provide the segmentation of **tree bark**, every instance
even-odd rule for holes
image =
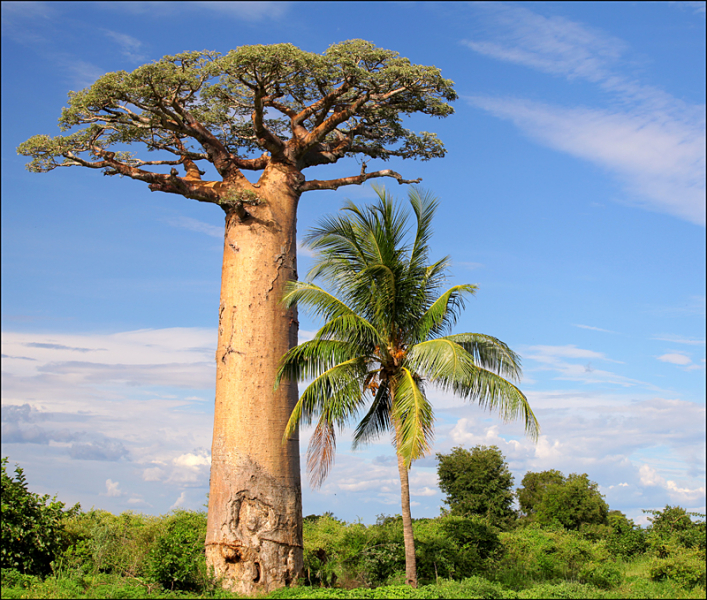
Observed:
[[[410,503],[409,483],[408,474],[409,470],[405,464],[404,459],[400,453],[396,451],[401,487],[401,499],[405,554],[406,568],[406,583],[415,589],[417,586],[417,576],[415,550]],[[396,436],[398,436],[398,427],[396,424]]]
[[[296,581],[303,569],[301,488],[298,434],[283,444],[285,426],[298,399],[297,383],[285,381],[274,392],[274,380],[280,358],[297,343],[298,324],[296,309],[286,310],[280,303],[286,282],[296,278],[296,211],[299,194],[296,190],[296,173],[276,165],[267,169],[260,181],[260,187],[250,190],[258,195],[259,205],[246,207],[247,213],[234,207],[227,212],[225,234],[218,336],[216,394],[206,549],[207,564],[222,578],[224,587],[241,594],[270,591]]]

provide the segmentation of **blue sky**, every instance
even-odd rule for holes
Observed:
[[[361,37],[422,64],[438,66],[459,92],[454,115],[440,121],[415,116],[409,127],[439,134],[449,155],[429,162],[393,161],[390,166],[409,179],[418,178],[441,199],[432,244],[433,257],[452,256],[451,283],[474,283],[480,287],[454,330],[487,333],[503,340],[523,356],[524,389],[543,429],[537,445],[525,439],[519,424],[507,424],[475,407],[433,391],[437,422],[433,455],[416,463],[411,473],[413,517],[436,516],[444,499],[437,486],[434,454],[459,445],[496,444],[502,449],[519,484],[525,472],[549,469],[589,474],[613,507],[644,523],[641,511],[671,504],[705,512],[705,2],[553,2],[549,3],[303,2],[2,2],[2,455],[24,467],[33,489],[85,507],[163,513],[174,507],[202,508],[208,488],[223,220],[221,209],[171,195],[150,193],[144,184],[75,168],[30,175],[14,149],[33,134],[59,134],[56,122],[69,90],[82,89],[107,71],[131,70],[166,54],[206,49],[224,52],[241,45],[288,42],[316,53],[339,41]],[[397,472],[389,439],[352,453],[347,431],[340,436],[336,465],[321,490],[303,489],[304,514],[331,512],[349,521],[400,512]],[[352,186],[333,192],[308,192],[300,202],[298,236],[349,198],[362,203],[374,198],[372,188]],[[328,178],[359,173],[354,161],[329,167]],[[401,199],[407,190],[391,180],[385,184]],[[312,260],[303,250],[298,259],[301,274]],[[302,318],[302,339],[318,324]]]

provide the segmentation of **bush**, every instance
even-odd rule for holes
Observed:
[[[579,575],[579,582],[586,583],[603,589],[607,589],[618,586],[621,582],[622,576],[622,571],[619,566],[610,561],[601,563],[593,562],[586,563],[580,570]]]
[[[534,524],[524,529],[499,535],[505,551],[503,558],[498,561],[494,577],[499,580],[504,580],[514,587],[526,587],[528,581],[558,581],[564,579],[577,579],[585,566],[592,562],[599,564],[607,561],[610,557],[603,544],[594,544],[585,539],[577,532],[558,528],[551,530]]]
[[[178,510],[168,518],[163,531],[157,538],[147,558],[147,570],[150,577],[167,589],[190,590],[198,590],[210,586],[210,579],[207,573],[205,558],[206,516],[204,512]]]
[[[15,569],[21,573],[39,575],[48,575],[51,571],[51,564],[68,544],[63,526],[67,517],[77,514],[81,510],[78,504],[65,511],[64,504],[47,495],[41,496],[29,491],[23,469],[16,465],[14,478],[9,475],[6,470],[8,459],[4,456],[1,460],[1,508],[2,514],[0,558],[0,566],[4,569]]]
[[[646,532],[642,529],[634,524],[634,522],[618,511],[611,511],[608,518],[610,530],[606,538],[606,546],[608,551],[615,557],[628,558],[644,553],[647,548],[647,543]]]
[[[704,554],[698,550],[690,549],[681,549],[672,552],[665,558],[653,558],[649,570],[650,576],[653,581],[661,581],[667,579],[675,581],[680,585],[688,589],[698,586],[705,587],[705,563]]]
[[[161,529],[162,518],[133,513],[129,511],[117,515],[101,510],[93,509],[85,513],[66,520],[65,528],[71,544],[62,555],[58,565],[63,569],[79,570],[86,574],[106,573],[129,577],[141,577],[147,574],[146,559]]]
[[[705,551],[706,537],[704,514],[689,512],[679,506],[673,507],[667,505],[662,511],[652,510],[643,510],[652,516],[648,518],[651,523],[649,528],[648,539],[652,549],[656,550],[667,543],[687,548],[696,548]],[[698,521],[693,521],[691,517],[698,517]]]

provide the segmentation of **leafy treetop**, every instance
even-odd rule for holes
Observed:
[[[62,132],[81,127],[66,136],[36,135],[19,146],[18,153],[32,158],[28,170],[41,173],[63,166],[82,166],[147,182],[151,190],[174,193],[228,207],[226,190],[252,190],[242,171],[264,171],[256,188],[270,168],[280,168],[295,174],[290,183],[297,193],[361,183],[375,177],[389,176],[407,184],[400,175],[388,169],[366,174],[366,160],[399,157],[426,160],[446,154],[440,139],[428,132],[415,133],[403,127],[401,116],[416,113],[445,117],[454,111],[447,103],[457,97],[451,81],[441,77],[439,68],[411,64],[409,60],[361,39],[336,43],[321,55],[301,50],[290,44],[242,46],[223,55],[214,51],[187,52],[164,58],[133,70],[108,73],[84,90],[69,93],[69,106],[63,109],[59,122]],[[346,156],[360,156],[363,165],[359,175],[337,179],[305,181],[300,171],[311,166],[334,163]],[[151,151],[162,151],[152,161],[120,148],[139,143]],[[222,181],[202,181],[205,172],[196,166],[201,160],[213,164]],[[159,172],[163,166],[171,167],[170,173]],[[180,164],[187,174],[178,177]]]

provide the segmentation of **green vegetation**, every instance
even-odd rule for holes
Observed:
[[[476,446],[469,451],[460,447],[453,448],[450,454],[437,453],[440,490],[448,496],[444,501],[449,507],[450,515],[467,516],[475,515],[484,517],[495,526],[507,529],[517,517],[512,507],[514,498],[513,489],[514,479],[498,446]]]
[[[29,573],[45,575],[51,572],[51,561],[67,544],[67,537],[62,525],[66,518],[80,511],[79,504],[65,512],[63,503],[47,495],[43,496],[30,492],[22,469],[16,465],[14,477],[7,473],[8,458],[3,457],[1,461],[2,511],[0,566],[4,569],[14,569],[21,573]]]
[[[528,520],[544,525],[558,524],[568,529],[575,530],[581,529],[598,531],[597,526],[607,525],[609,508],[599,491],[596,483],[589,480],[587,474],[571,474],[567,477],[558,471],[552,470],[538,473],[528,472],[524,477],[520,488],[517,493],[521,510]]]
[[[567,528],[556,522],[550,525],[522,518],[506,523],[504,532],[482,515],[459,516],[447,514],[434,519],[414,520],[419,588],[405,585],[405,556],[402,517],[381,515],[374,526],[340,521],[330,513],[304,518],[305,573],[297,586],[271,592],[266,598],[705,598],[705,516],[686,512],[683,508],[667,506],[661,511],[648,511],[650,526],[642,530],[618,511],[610,511],[607,524],[597,528]],[[23,552],[34,559],[14,566],[2,563],[2,598],[239,598],[223,590],[206,570],[203,545],[206,531],[205,513],[180,510],[158,517],[126,512],[116,516],[101,510],[80,511],[78,506],[66,511],[62,503],[29,492],[22,470],[16,467],[14,480],[5,473],[7,459],[3,459],[2,514],[3,524],[3,560],[15,549],[5,531],[38,516],[43,519],[24,540]],[[477,447],[476,452],[491,454],[489,448]]]

